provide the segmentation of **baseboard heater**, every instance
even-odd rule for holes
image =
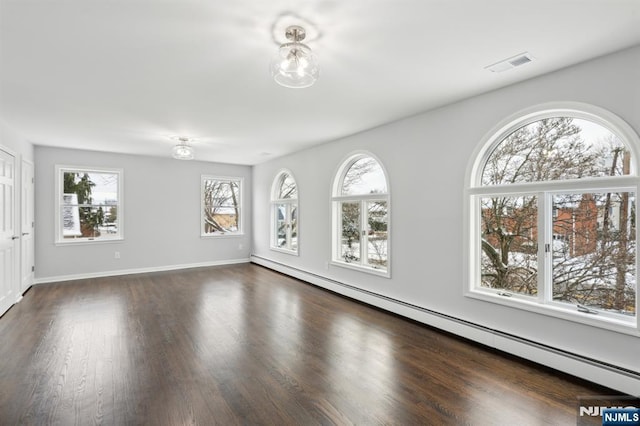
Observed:
[[[514,335],[403,301],[376,293],[260,256],[251,255],[250,261],[254,263],[364,303],[471,340],[487,346],[602,385],[640,398],[640,372],[618,366],[599,360],[573,353]]]

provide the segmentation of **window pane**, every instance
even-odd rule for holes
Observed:
[[[382,201],[367,202],[368,224],[368,235],[367,260],[368,264],[376,268],[387,269],[387,263],[388,220],[387,211],[387,203]]]
[[[64,188],[64,194],[76,194],[78,204],[111,205],[116,205],[118,200],[118,173],[112,173],[80,172],[70,171],[63,172]]]
[[[630,154],[620,139],[612,132],[600,125],[586,120],[567,117],[555,117],[537,121],[519,128],[504,139],[491,153],[482,174],[482,185],[494,185],[527,182],[573,179],[587,177],[617,176],[630,174]]]
[[[341,204],[341,248],[340,257],[346,262],[360,262],[360,237],[361,233],[360,218],[360,202],[346,202]]]
[[[291,250],[298,250],[298,217],[297,204],[291,204]]]
[[[204,184],[205,198],[205,204],[214,207],[226,206],[229,207],[235,207],[239,205],[239,183],[236,181],[205,180]]]
[[[117,234],[117,222],[108,226],[105,222],[105,211],[103,206],[82,207],[71,205],[64,205],[62,208],[63,232],[63,238],[67,239],[74,238],[96,238],[110,234]]]
[[[287,224],[286,220],[287,216],[286,205],[282,204],[278,204],[276,207],[276,247],[282,248],[287,246]]]
[[[278,194],[277,199],[288,199],[297,198],[297,189],[296,184],[293,178],[287,173],[283,173],[280,177],[279,191]]]
[[[481,271],[481,286],[490,288],[501,289],[509,292],[527,295],[537,295],[537,219],[538,215],[537,200],[536,196],[506,196],[504,197],[486,197],[481,199],[481,236],[482,248]]]
[[[379,163],[374,159],[370,157],[364,157],[354,162],[345,175],[342,185],[341,195],[360,195],[378,193],[386,193],[387,191],[385,175]]]
[[[240,225],[239,221],[240,213],[240,181],[232,180],[203,179],[204,229],[204,233],[209,234],[233,232],[238,232]]]
[[[556,213],[553,220],[553,299],[557,301],[588,306],[635,316],[636,275],[635,271],[636,255],[635,232],[635,215],[636,203],[635,194],[631,192],[609,192],[600,193],[558,194],[553,196],[553,208]]]
[[[231,209],[224,209],[218,208],[213,210],[205,211],[206,218],[205,221],[205,233],[228,232],[237,232],[239,227],[238,216],[239,211]]]
[[[88,238],[115,237],[119,235],[118,217],[117,213],[119,202],[119,173],[66,170],[61,173],[63,184],[60,207],[61,225],[61,239],[68,240],[78,238]]]

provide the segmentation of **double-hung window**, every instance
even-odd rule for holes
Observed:
[[[242,178],[210,176],[203,175],[201,179],[201,236],[241,235],[243,223],[242,216]]]
[[[60,244],[71,243],[116,240],[123,239],[122,219],[123,215],[122,200],[122,170],[116,169],[108,169],[88,168],[69,166],[56,166],[56,243]]]
[[[637,206],[638,182],[636,149],[639,138],[628,125],[608,112],[580,104],[582,108],[553,108],[526,114],[504,126],[489,141],[476,161],[469,190],[470,222],[470,284],[467,292],[470,296],[618,330],[638,329],[637,310]]]
[[[342,165],[334,179],[332,200],[333,208],[333,230],[332,259],[334,264],[353,268],[388,277],[390,272],[389,257],[389,195],[387,177],[379,161],[369,154],[361,153],[350,156]]]
[[[298,254],[298,236],[299,232],[298,223],[298,190],[296,182],[292,175],[289,171],[283,170],[277,174],[274,180],[272,188],[271,205],[272,217],[271,248],[275,250],[281,251],[292,254]]]

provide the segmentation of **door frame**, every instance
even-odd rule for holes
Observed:
[[[35,267],[35,170],[35,166],[33,162],[22,158],[20,165],[20,216],[20,283],[21,293],[23,293],[33,284]],[[25,176],[25,170],[30,170],[29,176]]]

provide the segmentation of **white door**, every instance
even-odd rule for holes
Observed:
[[[20,293],[24,293],[32,284],[34,279],[34,168],[32,163],[27,161],[23,160],[21,170],[22,174],[21,187],[21,284]]]
[[[0,314],[4,313],[19,298],[19,282],[16,275],[17,270],[16,264],[19,259],[17,250],[19,239],[16,228],[15,213],[15,160],[14,156],[0,149]]]

